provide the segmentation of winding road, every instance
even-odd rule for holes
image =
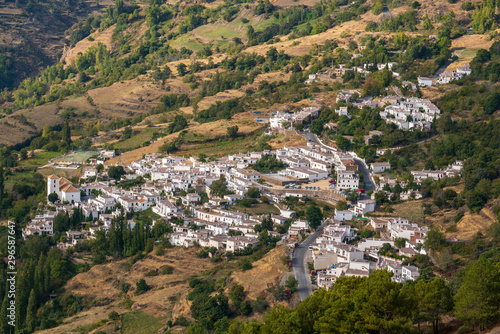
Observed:
[[[298,290],[299,296],[301,301],[308,297],[308,296],[312,295],[312,284],[309,277],[306,258],[309,246],[313,244],[316,239],[319,235],[326,223],[325,221],[318,229],[295,248],[293,255],[292,263],[295,276],[299,282],[298,286]]]

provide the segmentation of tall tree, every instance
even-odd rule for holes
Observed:
[[[229,301],[230,299],[234,308],[234,309],[238,310],[243,302],[244,302],[246,298],[246,294],[243,286],[237,283],[235,283],[231,288],[229,292]]]
[[[247,37],[249,41],[255,38],[255,31],[254,29],[250,24],[247,29]]]
[[[310,226],[315,229],[320,225],[323,218],[323,215],[321,211],[317,206],[313,205],[307,208],[306,213],[306,218],[309,222]]]
[[[26,321],[26,328],[27,328],[29,332],[34,332],[36,329],[37,322],[36,313],[36,302],[35,291],[32,289],[29,297],[27,310]]]
[[[0,163],[0,203],[3,199],[4,195],[4,175],[3,164]]]
[[[226,180],[224,176],[222,174],[220,178],[220,179],[213,182],[212,183],[209,188],[210,188],[211,193],[215,194],[217,196],[221,197],[230,193],[231,193],[228,189],[226,184]]]
[[[268,217],[264,217],[261,224],[262,228],[266,230],[271,231],[273,230],[273,225],[274,225],[270,215]]]
[[[236,126],[228,127],[227,130],[227,136],[232,139],[234,139],[238,137],[238,133],[239,127],[235,125]]]
[[[440,231],[436,228],[431,228],[431,229],[426,235],[424,243],[424,247],[428,250],[436,251],[438,248],[446,242],[445,235]]]
[[[70,128],[68,119],[66,119],[63,129],[63,140],[67,148],[70,148],[72,143],[71,138],[71,130]]]
[[[15,327],[11,326],[8,324],[9,318],[7,318],[8,312],[7,307],[8,309],[9,304],[9,300],[7,294],[5,294],[1,307],[0,314],[0,319],[2,319],[2,321],[0,321],[0,332],[3,333],[9,333],[14,332],[10,330]]]
[[[482,327],[486,325],[491,320],[498,316],[498,307],[500,303],[500,272],[490,260],[481,257],[467,269],[461,285],[455,297],[455,314],[458,319],[470,323],[475,327],[477,326],[480,332]]]
[[[418,282],[415,288],[418,298],[419,319],[432,322],[433,332],[437,334],[439,329],[439,323],[441,320],[441,315],[451,311],[453,307],[453,299],[451,293],[451,289],[446,284],[443,278],[435,278],[432,282],[428,283],[421,281]]]

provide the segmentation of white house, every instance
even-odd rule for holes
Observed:
[[[424,77],[418,77],[417,80],[420,87],[432,86],[433,84],[432,78]]]
[[[88,178],[97,176],[97,169],[95,168],[87,168],[86,170],[85,168],[84,175],[81,177],[85,179]]]
[[[297,220],[291,224],[291,227],[302,230],[307,230],[309,227],[309,222],[304,220]]]
[[[472,74],[472,71],[469,64],[465,64],[461,66],[459,66],[456,70],[456,72],[459,73],[466,75],[468,75]]]
[[[165,217],[173,214],[178,212],[177,208],[174,204],[167,200],[161,200],[156,203],[156,204],[152,209],[153,212],[163,217]]]
[[[317,78],[317,74],[315,73],[311,74],[310,73],[308,78],[304,83],[306,84],[310,84],[314,82]]]
[[[340,190],[348,189],[346,190],[354,189],[358,189],[359,185],[359,178],[357,174],[353,171],[339,171],[337,174],[337,188]]]
[[[380,173],[385,172],[385,171],[390,169],[391,167],[390,163],[388,162],[374,162],[376,163],[371,163],[370,166],[371,170],[375,173]]]
[[[339,210],[335,209],[335,219],[341,221],[350,220],[353,218],[354,214],[354,212],[353,211],[345,210]]]
[[[288,167],[285,171],[280,171],[279,174],[292,177],[299,179],[304,179],[310,182],[314,182],[326,178],[328,175],[328,171],[317,169],[305,167],[300,167],[292,168]]]
[[[410,265],[405,265],[407,266],[402,266],[402,275],[405,280],[416,280],[419,276],[420,275],[419,270],[417,267]]]
[[[189,193],[181,199],[184,206],[194,205],[200,203],[201,203],[201,196],[195,193]]]
[[[234,171],[234,175],[239,178],[241,178],[248,181],[253,181],[257,182],[260,177],[260,173],[256,171],[249,169],[235,169]]]
[[[376,201],[371,199],[366,199],[368,200],[359,200],[354,208],[356,215],[361,216],[362,216],[367,213],[375,211],[376,203]]]
[[[229,205],[233,205],[237,200],[240,200],[244,198],[244,195],[232,194],[228,194],[230,195],[225,195],[222,197],[228,201]]]

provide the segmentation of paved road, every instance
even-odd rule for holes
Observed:
[[[369,170],[367,169],[365,164],[361,161],[357,159],[354,159],[357,164],[358,164],[359,170],[364,176],[365,188],[365,192],[367,192],[374,189],[374,186],[370,179]]]
[[[309,272],[306,261],[306,256],[308,251],[308,247],[314,243],[319,234],[323,229],[325,222],[320,227],[297,247],[295,249],[293,255],[292,263],[295,276],[299,282],[298,289],[300,300],[303,300],[312,294],[312,285],[310,281]]]
[[[299,133],[304,136],[306,140],[310,141],[318,145],[324,146],[323,145],[317,138],[316,135],[312,133],[309,131],[304,131]]]
[[[450,59],[442,66],[441,66],[432,78],[435,79],[436,79],[440,76],[439,75],[443,73],[449,65],[453,63],[453,61],[454,60]],[[454,53],[452,53],[452,57],[455,56],[459,57],[458,56],[458,55]]]

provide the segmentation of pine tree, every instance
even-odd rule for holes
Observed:
[[[23,270],[19,276],[16,289],[16,296],[15,300],[16,306],[16,329],[19,330],[23,328],[25,323],[27,309],[26,308],[29,302],[29,292],[31,289],[30,281],[28,277],[29,266],[32,261],[28,261],[23,269]]]
[[[35,291],[32,289],[29,297],[27,310],[26,321],[26,328],[27,328],[29,332],[34,332],[36,329],[37,322],[36,315],[36,304]]]
[[[498,316],[498,306],[500,302],[500,272],[490,261],[482,257],[470,266],[464,277],[460,288],[455,296],[455,311],[456,317],[460,320],[470,322],[475,326],[479,326],[479,330],[491,320]]]
[[[418,306],[420,320],[431,321],[434,334],[439,332],[439,324],[441,320],[441,315],[451,311],[453,307],[453,301],[450,288],[446,284],[443,278],[435,278],[432,282],[428,283],[421,281],[418,282],[415,288],[417,294]]]

